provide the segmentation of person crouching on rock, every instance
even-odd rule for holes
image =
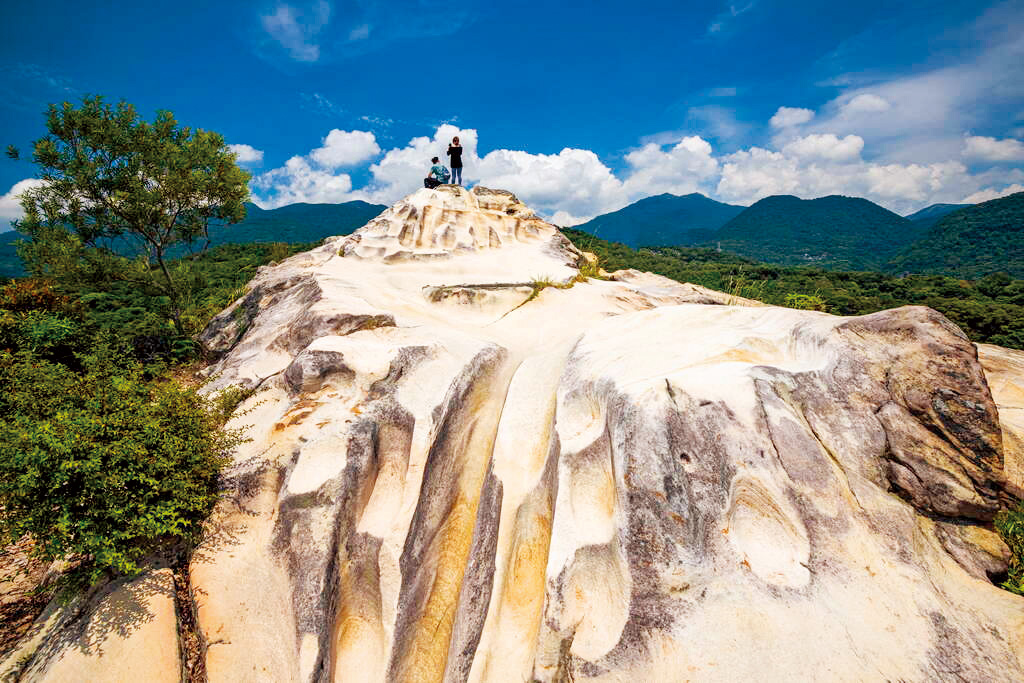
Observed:
[[[429,188],[435,188],[442,184],[447,182],[450,176],[449,170],[444,166],[439,163],[439,157],[432,157],[432,166],[427,176],[424,181],[424,187]]]
[[[462,185],[462,148],[458,135],[453,139],[446,153],[450,156],[450,161],[452,177],[452,184]]]

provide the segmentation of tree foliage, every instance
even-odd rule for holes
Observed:
[[[46,123],[49,134],[34,142],[33,157],[43,184],[25,191],[20,198],[26,216],[15,227],[31,239],[20,252],[31,274],[73,283],[122,280],[145,285],[168,299],[170,315],[179,332],[183,332],[181,316],[189,284],[183,263],[172,269],[168,251],[179,245],[202,252],[209,244],[211,224],[234,224],[244,219],[249,174],[239,168],[220,134],[180,126],[169,111],[159,111],[152,123],[142,120],[131,105],[123,101],[112,107],[100,97],[86,97],[78,108],[69,103],[49,106]],[[132,261],[121,256],[127,246],[136,257]]]
[[[146,382],[141,366],[103,346],[80,358],[82,371],[26,353],[0,353],[0,409],[7,417],[0,425],[0,534],[7,543],[28,536],[35,540],[35,553],[44,560],[69,559],[80,561],[77,574],[91,583],[104,573],[129,574],[138,571],[143,558],[161,548],[194,538],[218,496],[218,473],[241,436],[235,431],[222,429],[223,415],[193,390],[169,381]]]
[[[0,541],[11,542],[27,537],[40,560],[69,559],[77,568],[69,577],[91,582],[104,574],[133,573],[148,555],[192,541],[218,496],[218,473],[242,435],[223,426],[241,397],[237,391],[223,393],[211,400],[167,378],[163,363],[142,364],[137,357],[153,360],[150,354],[139,354],[124,318],[108,318],[91,308],[92,303],[61,294],[49,282],[23,278],[0,288],[0,426]],[[164,335],[174,335],[165,325]]]

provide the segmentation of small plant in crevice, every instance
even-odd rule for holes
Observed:
[[[1002,588],[1019,595],[1024,595],[1024,500],[1012,508],[1005,510],[998,515],[994,521],[995,528],[1009,548],[1011,553],[1006,580],[1001,584]]]
[[[799,293],[789,293],[784,298],[783,305],[786,307],[801,310],[819,311],[823,312],[827,311],[827,304],[821,297],[816,294],[810,295]]]

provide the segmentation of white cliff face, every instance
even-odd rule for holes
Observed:
[[[1024,679],[1024,600],[996,588],[987,578],[1004,570],[1006,550],[987,523],[1022,487],[1019,457],[1005,458],[1007,417],[999,410],[1024,383],[1024,354],[995,349],[1005,400],[994,402],[974,345],[936,312],[914,306],[852,319],[767,306],[635,271],[616,272],[610,280],[576,280],[585,256],[508,193],[446,186],[413,194],[358,231],[259,272],[246,295],[212,322],[202,339],[218,358],[215,385],[259,386],[236,422],[252,426],[229,474],[228,494],[191,566],[192,588],[210,681],[422,681],[935,680],[1012,681]],[[35,678],[56,680],[41,662]],[[538,280],[567,284],[539,289]]]

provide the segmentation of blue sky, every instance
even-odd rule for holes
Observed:
[[[743,205],[772,194],[865,196],[903,214],[935,202],[980,201],[1024,188],[1024,0],[996,3],[958,2],[681,2],[443,3],[432,0],[356,1],[98,3],[98,2],[5,3],[0,23],[0,143],[27,148],[43,131],[45,104],[95,93],[132,102],[149,119],[158,108],[172,110],[181,123],[221,132],[253,175],[253,196],[263,206],[358,199],[389,203],[418,188],[432,155],[442,153],[451,136],[460,133],[467,148],[466,181],[510,189],[543,214],[567,225],[653,194],[698,192]],[[33,164],[2,159],[0,168],[0,219],[17,218],[16,193],[32,184]]]

